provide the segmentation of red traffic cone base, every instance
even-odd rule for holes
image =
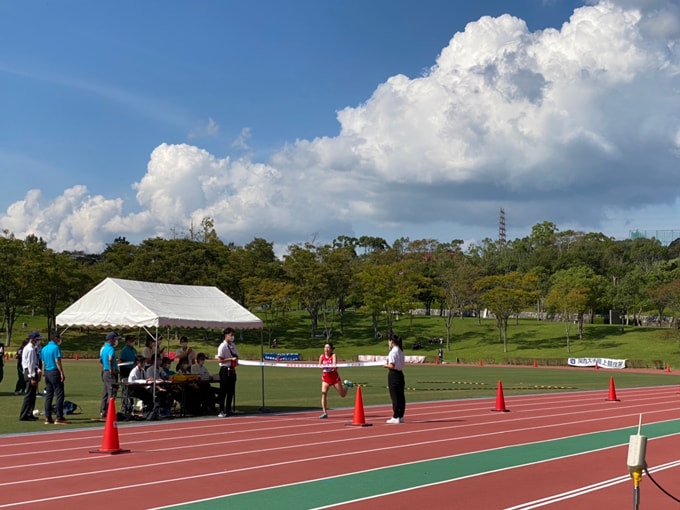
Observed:
[[[108,405],[105,429],[102,446],[99,450],[92,450],[88,453],[117,454],[130,452],[130,450],[120,449],[117,426],[117,414],[115,406],[115,400],[111,398]]]
[[[352,424],[345,424],[348,426],[359,426],[361,427],[372,426],[372,424],[367,424],[365,421],[362,396],[361,395],[361,387],[357,386],[355,405],[353,420]]]
[[[619,401],[619,400],[616,396],[616,394],[614,384],[613,376],[610,378],[609,395],[607,400],[610,401]]]
[[[501,381],[499,381],[498,386],[496,402],[496,407],[491,411],[500,412],[510,412],[505,406],[503,391]]]

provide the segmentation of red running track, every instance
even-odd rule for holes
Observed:
[[[645,424],[680,419],[680,398],[675,387],[617,390],[618,402],[606,402],[607,392],[565,393],[504,398],[510,413],[493,413],[495,398],[407,404],[406,424],[385,425],[391,410],[385,406],[365,408],[365,417],[372,427],[350,427],[354,409],[333,410],[328,420],[318,420],[318,412],[159,422],[151,424],[119,424],[118,433],[121,447],[132,451],[121,455],[89,454],[102,445],[103,428],[0,437],[0,508],[30,509],[64,507],[127,510],[154,508],[272,487],[473,452],[635,426],[642,412]],[[346,508],[511,509],[632,509],[632,485],[626,469],[626,445],[445,482],[341,505]],[[679,462],[678,435],[649,440],[646,457],[650,468]],[[680,508],[644,477],[640,508],[657,510]],[[678,467],[673,466],[652,474],[667,490],[678,492]]]

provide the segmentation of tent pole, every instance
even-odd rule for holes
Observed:
[[[261,367],[261,375],[262,405],[259,411],[263,413],[270,411],[265,407],[265,386],[264,367],[264,363]],[[264,361],[263,336],[263,328],[261,328],[261,361]]]
[[[153,378],[153,382],[152,389],[153,387],[153,392],[152,399],[153,397],[152,412],[156,407],[156,386],[157,372],[156,372],[158,352],[157,346],[158,338],[158,326],[156,326],[155,331],[154,353],[152,357],[154,361],[153,370],[154,377]]]

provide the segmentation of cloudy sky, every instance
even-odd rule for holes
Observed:
[[[209,215],[222,241],[244,244],[260,236],[280,246],[308,240],[329,241],[340,235],[398,238],[478,241],[498,236],[499,210],[505,209],[508,238],[524,237],[535,223],[552,220],[560,230],[579,229],[625,239],[631,230],[680,229],[680,76],[680,0],[478,0],[464,3],[447,0],[215,1],[50,1],[0,2],[0,227],[22,238],[32,233],[43,237],[52,249],[98,252],[119,235],[135,243],[149,237],[182,235]]]

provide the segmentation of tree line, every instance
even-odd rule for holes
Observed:
[[[680,309],[679,245],[664,246],[656,239],[615,240],[600,233],[561,231],[550,221],[535,225],[528,236],[509,241],[487,239],[465,248],[462,240],[443,242],[432,239],[397,238],[391,245],[382,238],[341,236],[326,244],[310,242],[289,245],[283,257],[276,257],[273,243],[259,237],[242,246],[220,240],[207,217],[199,229],[180,239],[149,238],[136,245],[119,236],[100,254],[67,251],[56,253],[41,239],[31,235],[22,241],[6,230],[0,238],[0,301],[3,310],[2,325],[9,346],[16,321],[40,308],[47,315],[47,331],[54,331],[57,313],[107,277],[176,284],[216,286],[262,318],[270,341],[288,311],[301,308],[309,314],[311,338],[320,332],[329,337],[343,334],[344,315],[349,308],[371,315],[375,336],[384,328],[389,332],[396,317],[424,307],[426,315],[436,308],[446,324],[446,349],[450,346],[453,319],[471,314],[479,319],[485,309],[496,319],[499,338],[507,352],[507,330],[509,321],[523,311],[534,310],[541,318],[551,314],[565,323],[566,348],[569,353],[570,329],[575,322],[580,338],[585,324],[595,313],[618,309],[628,324],[639,324],[643,310],[655,310],[660,324],[667,317],[672,326]]]

